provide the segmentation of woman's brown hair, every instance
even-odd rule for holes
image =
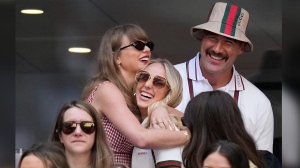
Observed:
[[[91,156],[90,167],[94,167],[109,168],[113,167],[114,163],[113,154],[110,148],[108,141],[107,141],[105,132],[103,127],[102,122],[98,113],[93,106],[83,101],[79,100],[76,100],[65,103],[58,113],[52,133],[50,137],[50,141],[55,142],[60,142],[60,137],[61,131],[60,127],[63,122],[65,112],[69,109],[74,107],[79,108],[85,111],[91,116],[96,127],[95,132],[95,137],[94,144],[92,147],[91,152]]]
[[[250,160],[259,168],[263,168],[264,166],[258,152],[254,141],[250,134],[246,131],[242,117],[242,115],[237,105],[231,96],[227,93],[223,91],[217,90],[212,91],[203,92],[192,98],[186,107],[183,120],[184,124],[188,127],[191,133],[191,139],[185,147],[182,154],[184,166],[188,168],[197,167],[201,167],[202,164],[200,159],[203,155],[206,148],[213,143],[219,140],[228,140],[239,145]]]
[[[82,96],[82,100],[86,100],[93,89],[98,83],[105,81],[109,81],[115,84],[120,90],[123,94],[127,104],[128,108],[132,111],[134,115],[140,118],[140,114],[137,108],[134,103],[134,99],[133,92],[132,88],[128,87],[123,76],[122,75],[118,66],[116,62],[122,42],[122,39],[125,34],[131,42],[137,39],[144,41],[148,41],[148,37],[146,33],[140,26],[133,24],[122,24],[124,25],[117,26],[108,30],[104,35],[101,42],[99,51],[97,54],[97,67],[98,69],[96,74],[85,87]]]

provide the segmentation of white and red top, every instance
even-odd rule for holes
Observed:
[[[162,168],[170,166],[175,167],[181,168],[182,166],[182,158],[181,154],[183,149],[183,147],[177,147],[166,149],[142,149],[135,147],[134,146],[132,157],[132,168]],[[146,117],[142,123],[143,125],[148,121],[148,117]],[[180,130],[176,127],[175,126],[177,132],[178,131]]]

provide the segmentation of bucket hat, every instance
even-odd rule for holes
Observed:
[[[208,16],[208,21],[205,23],[195,26],[191,28],[191,35],[200,40],[202,39],[203,34],[203,30],[205,30],[224,36],[244,42],[248,45],[245,46],[245,52],[251,52],[253,49],[253,45],[249,39],[245,35],[247,27],[249,20],[249,13],[244,9],[233,4],[230,4],[222,2],[216,2],[212,7],[210,12]]]

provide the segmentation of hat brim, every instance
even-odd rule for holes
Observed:
[[[246,37],[244,33],[238,29],[236,29],[235,36],[231,36],[220,32],[220,28],[222,23],[220,22],[209,22],[195,26],[191,28],[191,35],[200,40],[201,40],[203,35],[203,31],[199,31],[201,30],[205,30],[228,37],[229,38],[235,39],[246,43],[247,44],[245,47],[245,52],[249,52],[253,51],[253,45],[250,40]]]

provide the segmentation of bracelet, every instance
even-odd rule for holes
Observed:
[[[180,131],[183,133],[184,137],[183,138],[183,142],[186,142],[187,141],[188,133],[186,130],[182,130],[184,131]]]

